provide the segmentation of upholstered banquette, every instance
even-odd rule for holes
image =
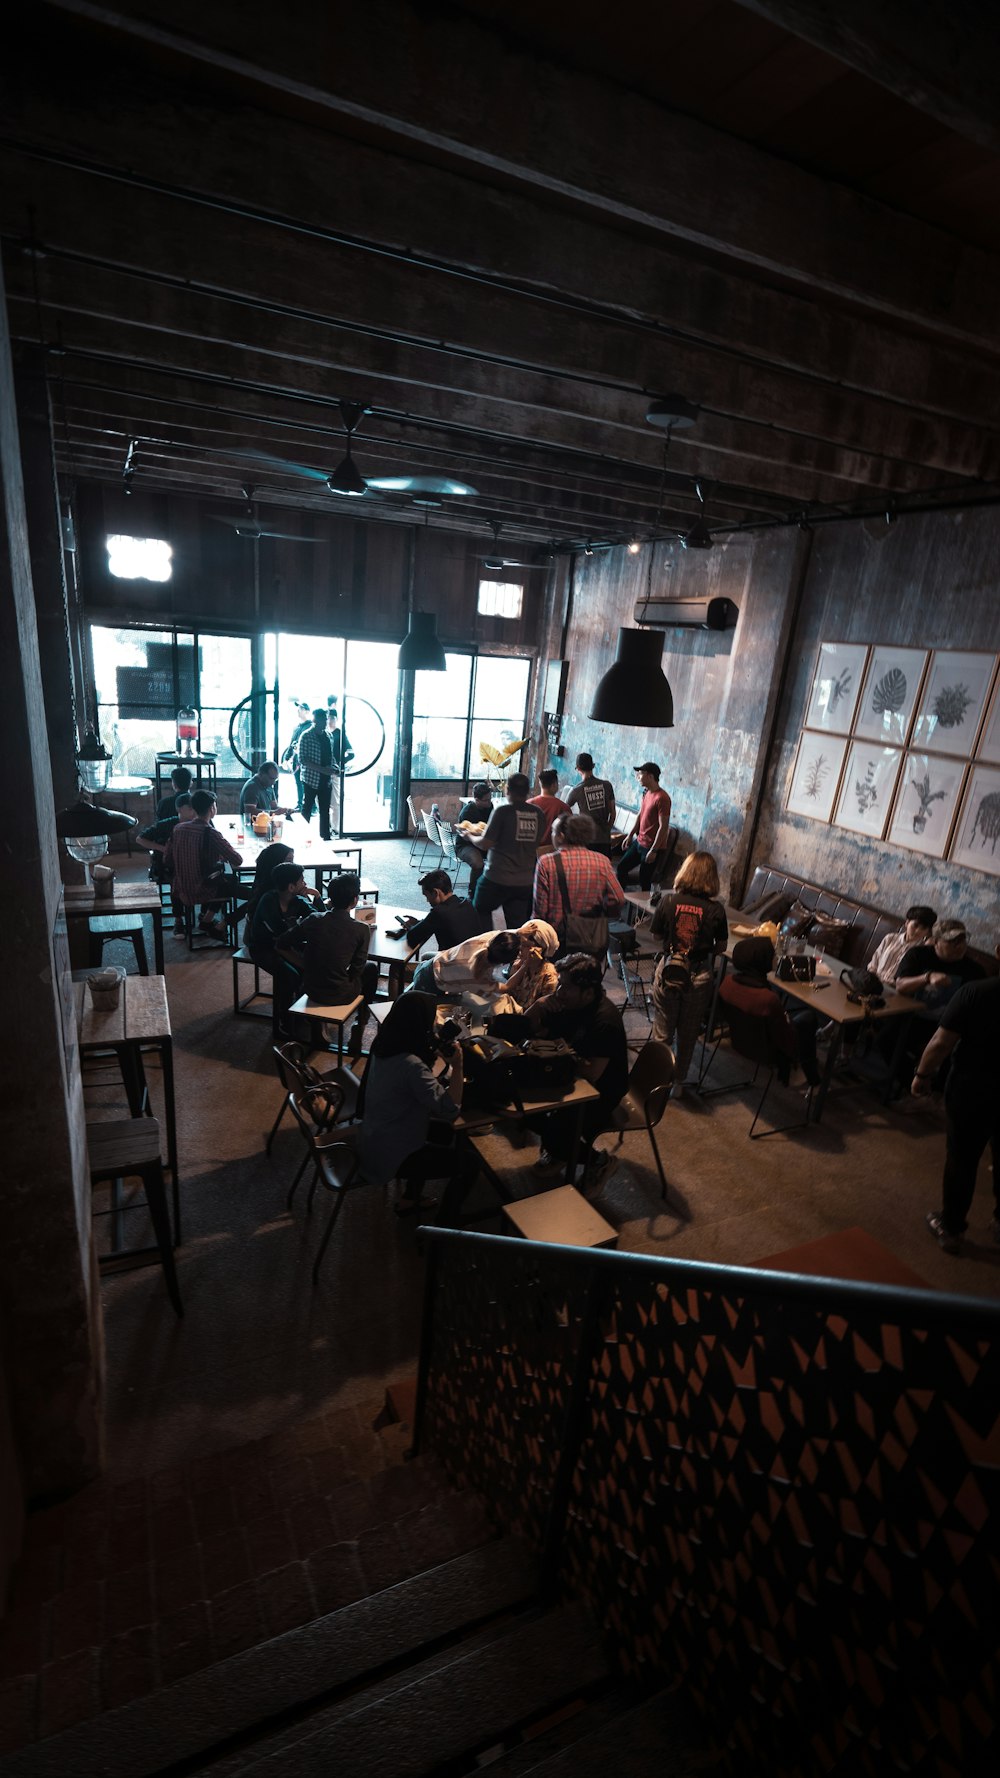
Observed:
[[[858,965],[867,962],[875,948],[887,934],[898,931],[902,924],[902,915],[890,914],[768,865],[757,865],[744,899],[743,910],[748,917],[775,918],[779,913],[764,905],[777,897],[787,898],[788,908],[795,902],[845,924],[848,928],[841,951],[843,964]],[[970,946],[968,952],[992,974],[997,970],[997,959]],[[822,935],[817,932],[807,935],[807,940],[822,949]],[[938,909],[943,916],[948,911]]]

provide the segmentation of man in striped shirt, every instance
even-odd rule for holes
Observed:
[[[532,909],[533,917],[548,920],[563,937],[567,913],[586,915],[599,911],[612,918],[619,915],[624,905],[624,892],[606,856],[590,849],[598,831],[588,815],[565,815],[554,821],[552,834],[555,851],[538,859],[535,872]],[[569,906],[562,895],[557,859],[565,876]]]

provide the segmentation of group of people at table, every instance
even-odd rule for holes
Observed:
[[[419,878],[428,913],[406,933],[413,958],[433,938],[438,950],[416,965],[411,982],[381,1023],[366,1072],[360,1160],[371,1181],[402,1180],[401,1213],[429,1208],[420,1194],[429,1178],[462,1183],[462,1151],[431,1136],[455,1120],[463,1097],[463,1053],[457,1041],[442,1060],[436,1033],[439,1004],[470,991],[483,998],[493,1016],[517,1014],[521,1034],[565,1038],[598,1095],[584,1115],[585,1142],[610,1127],[628,1081],[628,1053],[621,1011],[604,991],[605,952],[580,949],[575,922],[621,915],[629,873],[636,866],[645,885],[667,843],[671,804],[654,761],[635,768],[643,795],[616,871],[610,863],[616,808],[612,785],[596,776],[589,753],[577,758],[579,783],[564,801],[556,795],[556,773],[543,772],[535,799],[523,773],[509,776],[504,803],[494,805],[487,785],[476,785],[456,824],[459,857],[476,861],[468,898],[456,894],[449,873],[438,868]],[[947,1251],[959,1251],[983,1150],[993,1141],[994,1191],[1000,1193],[996,1080],[1000,1061],[1000,982],[969,955],[965,925],[922,904],[909,907],[901,929],[880,941],[869,968],[924,1015],[910,1084],[915,1097],[944,1085],[948,1143],[941,1210],[926,1217],[931,1233]],[[729,951],[731,965],[716,988],[726,1016],[762,1021],[786,1082],[797,1065],[809,1090],[819,1081],[815,1050],[824,1030],[815,1011],[786,1006],[770,980],[776,955],[772,936],[746,936],[731,947],[715,858],[699,849],[686,857],[652,912],[650,932],[661,948],[652,980],[653,1041],[672,1045],[680,1098],[716,986],[715,959]],[[378,991],[378,965],[368,961],[369,928],[353,918],[361,880],[347,871],[331,880],[325,900],[305,882],[290,845],[275,843],[262,850],[240,917],[249,956],[273,976],[279,1026],[287,1023],[287,1009],[301,993],[323,1006],[363,999],[348,1048],[359,1056],[370,1002]],[[242,858],[211,823],[217,807],[211,793],[176,785],[143,835],[182,901],[200,905],[203,929],[224,938],[219,912],[230,901]],[[558,1119],[547,1119],[537,1173],[554,1177],[563,1170],[565,1133]],[[266,806],[278,769],[265,764],[244,787],[240,805]],[[991,1232],[1000,1241],[1000,1195]],[[502,907],[505,927],[496,931],[493,914]]]

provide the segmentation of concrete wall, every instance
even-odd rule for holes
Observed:
[[[647,757],[661,761],[684,851],[702,843],[717,854],[725,889],[738,894],[748,863],[769,861],[893,910],[921,900],[966,919],[975,944],[989,950],[1000,932],[1000,879],[785,813],[784,805],[820,641],[906,642],[923,647],[1000,649],[999,515],[985,510],[905,517],[891,527],[834,523],[807,534],[792,528],[743,539],[703,553],[685,552],[677,545],[656,545],[650,575],[650,545],[632,557],[623,549],[574,562],[567,654],[570,666],[559,769],[570,780],[575,752],[586,747],[621,795],[634,790],[632,766]],[[629,624],[646,590],[679,598],[728,595],[741,609],[736,630],[718,634],[694,630],[666,630],[662,663],[675,695],[675,728],[663,731],[598,724],[587,717],[597,682],[614,657],[619,626]],[[561,654],[567,587],[555,578],[548,589],[541,661]]]

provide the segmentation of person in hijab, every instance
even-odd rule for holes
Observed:
[[[440,1080],[431,1069],[441,1051],[435,1037],[436,999],[411,989],[394,1002],[372,1045],[363,1088],[359,1156],[364,1176],[372,1185],[381,1185],[396,1177],[403,1183],[403,1193],[395,1211],[402,1216],[436,1209],[435,1201],[421,1196],[422,1187],[431,1180],[464,1181],[469,1171],[469,1160],[456,1149],[450,1128],[460,1111],[464,1084],[463,1051],[456,1041],[443,1053],[448,1072]],[[453,1189],[452,1198],[462,1194]]]
[[[559,938],[553,926],[544,920],[532,919],[517,929],[520,942],[519,957],[507,982],[507,992],[525,1013],[536,1001],[555,992],[559,978],[553,961],[559,949]]]

